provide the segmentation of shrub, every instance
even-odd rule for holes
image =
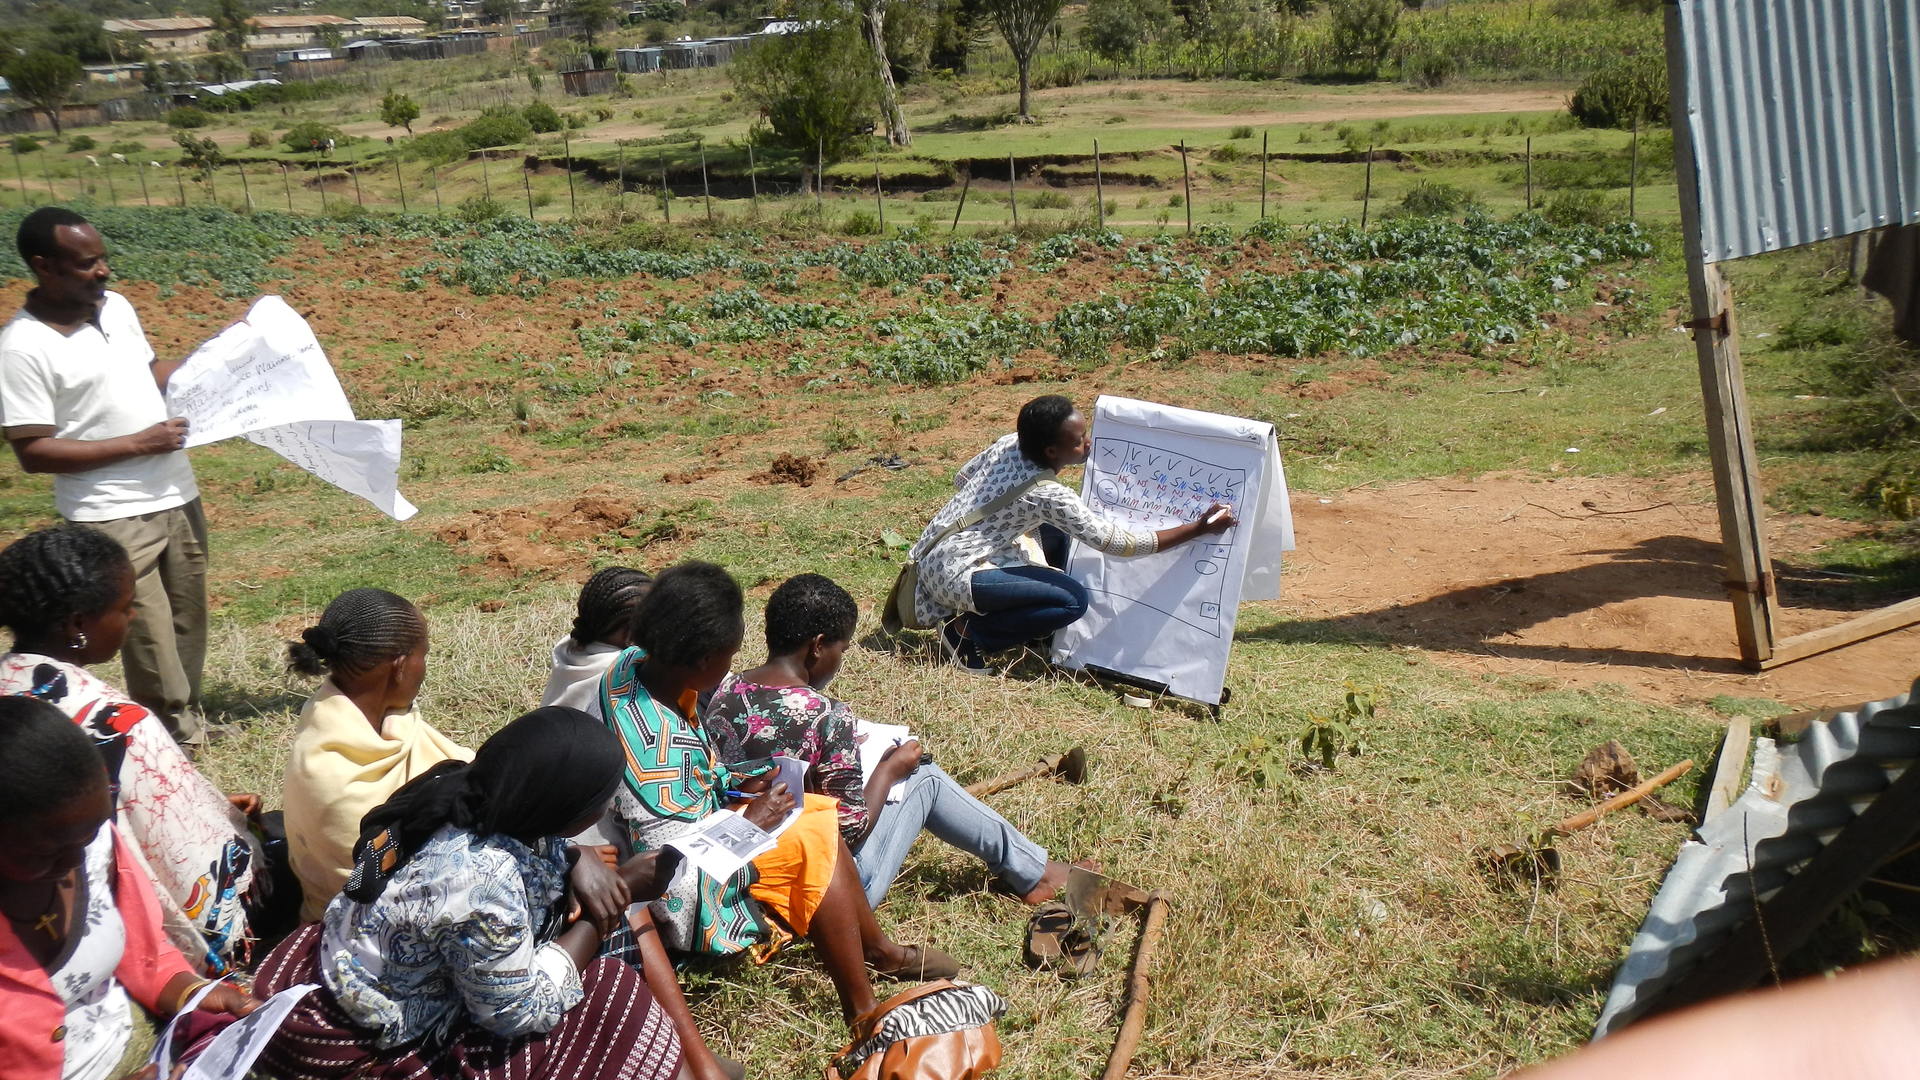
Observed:
[[[146,147],[142,143],[131,140],[121,140],[111,144],[106,148],[110,154],[118,154],[131,158],[146,152]]]
[[[454,210],[454,216],[459,220],[469,224],[480,224],[505,216],[507,211],[504,205],[498,201],[481,196],[471,196],[461,201]]]
[[[336,143],[346,140],[345,135],[338,128],[315,121],[303,121],[294,125],[281,135],[281,142],[291,151],[300,152],[323,148],[330,139]]]
[[[544,102],[533,102],[521,109],[521,115],[533,133],[550,133],[560,130],[563,124],[562,118],[552,106]]]
[[[1657,53],[1650,52],[1624,58],[1593,72],[1577,89],[1569,103],[1569,113],[1585,127],[1630,127],[1636,117],[1656,125],[1665,125],[1668,119],[1668,78],[1664,59]]]
[[[1072,205],[1071,199],[1066,193],[1052,190],[1043,190],[1036,193],[1029,201],[1030,205],[1036,209],[1069,209]]]
[[[272,142],[272,135],[266,128],[256,128],[249,131],[247,141],[248,149],[261,149],[269,147]]]
[[[1210,156],[1212,160],[1229,163],[1242,160],[1246,155],[1239,147],[1231,143],[1227,143],[1215,148],[1210,151]]]
[[[465,158],[469,148],[458,132],[441,131],[424,134],[409,140],[404,151],[408,158],[436,164],[443,164]]]
[[[1370,74],[1377,71],[1380,63],[1389,53],[1398,34],[1398,24],[1402,5],[1399,0],[1333,0],[1331,7],[1331,48],[1341,62],[1357,66]]]
[[[519,111],[506,106],[490,106],[480,116],[458,129],[456,133],[468,149],[479,149],[497,146],[521,144],[531,138],[533,131],[525,116]]]
[[[206,110],[193,106],[180,106],[169,111],[165,118],[167,125],[179,129],[195,129],[207,126],[212,120],[212,116]]]
[[[1403,77],[1408,84],[1418,89],[1433,89],[1446,85],[1458,75],[1459,67],[1457,58],[1451,53],[1435,50],[1421,52],[1407,58],[1402,65]]]
[[[848,216],[842,223],[840,231],[847,236],[858,236],[875,235],[881,232],[879,221],[875,215],[864,211],[856,211]]]
[[[1237,125],[1231,129],[1229,138],[1234,139],[1250,139],[1254,133],[1254,128],[1250,125]]]
[[[1421,181],[1408,191],[1391,214],[1396,216],[1429,217],[1450,215],[1459,213],[1473,206],[1478,201],[1472,193],[1454,185],[1435,181]]]
[[[94,138],[88,135],[82,134],[72,137],[68,142],[67,148],[69,152],[77,153],[95,149],[98,144]]]
[[[1602,192],[1593,190],[1572,190],[1554,193],[1543,206],[1542,213],[1549,222],[1563,226],[1598,226],[1608,224],[1620,218],[1622,209],[1617,200],[1611,199]]]
[[[13,153],[29,153],[39,150],[41,145],[39,141],[27,135],[15,135],[10,142],[10,146]]]

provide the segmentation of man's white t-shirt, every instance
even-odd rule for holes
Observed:
[[[88,323],[69,337],[21,309],[0,333],[0,427],[52,426],[56,438],[95,441],[133,434],[168,419],[165,402],[149,368],[154,355],[132,306],[121,294],[108,291],[97,324]],[[134,457],[82,472],[54,475],[56,511],[67,520],[84,522],[116,520],[182,506],[199,496],[186,453]]]

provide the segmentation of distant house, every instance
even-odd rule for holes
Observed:
[[[248,36],[247,47],[253,50],[272,50],[318,46],[321,42],[323,33],[328,29],[343,36],[361,33],[356,20],[336,15],[307,14],[303,15],[255,15],[248,21],[253,33]]]
[[[200,17],[170,17],[151,19],[110,19],[102,21],[103,30],[109,34],[126,34],[138,36],[152,52],[175,55],[192,55],[209,51],[213,24],[212,19]]]
[[[356,36],[362,38],[415,37],[425,34],[427,27],[425,20],[410,16],[364,16],[353,20],[356,25]]]

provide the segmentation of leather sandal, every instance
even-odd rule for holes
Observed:
[[[924,945],[903,946],[909,955],[907,962],[895,968],[888,969],[874,968],[872,973],[882,977],[923,982],[932,980],[957,977],[960,967],[951,956],[936,948]]]

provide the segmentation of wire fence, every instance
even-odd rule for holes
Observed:
[[[1281,214],[1359,217],[1363,226],[1413,190],[1402,173],[1415,156],[1386,145],[1322,154],[1275,153],[1263,132],[1258,151],[1235,159],[1233,169],[1200,162],[1201,149],[1183,139],[1166,150],[1178,159],[1178,175],[1143,174],[1138,151],[1114,156],[1092,138],[1085,153],[957,162],[951,176],[938,173],[890,180],[880,162],[813,163],[770,170],[745,146],[746,169],[715,173],[703,142],[577,155],[564,135],[558,154],[509,147],[487,148],[456,162],[407,161],[397,154],[342,161],[320,153],[281,160],[226,160],[198,165],[107,154],[11,151],[11,177],[0,176],[0,203],[31,205],[79,201],[120,206],[220,206],[243,214],[262,211],[335,216],[365,213],[456,214],[469,219],[516,212],[538,221],[616,218],[694,224],[796,211],[855,215],[850,231],[884,232],[907,223],[1011,227],[1072,218],[1076,223],[1185,229]],[[1536,181],[1537,159],[1529,136],[1510,161],[1466,176],[1474,187],[1439,186],[1468,201],[1528,210],[1540,208],[1555,185]],[[1624,180],[1581,185],[1621,204],[1613,209],[1638,217],[1648,179],[1641,167],[1641,133],[1636,126],[1619,150],[1628,160]],[[1290,190],[1305,171],[1314,170],[1320,194],[1307,201]],[[1413,187],[1428,173],[1415,167]],[[1671,175],[1656,180],[1670,192]],[[1200,207],[1196,182],[1208,198]]]

